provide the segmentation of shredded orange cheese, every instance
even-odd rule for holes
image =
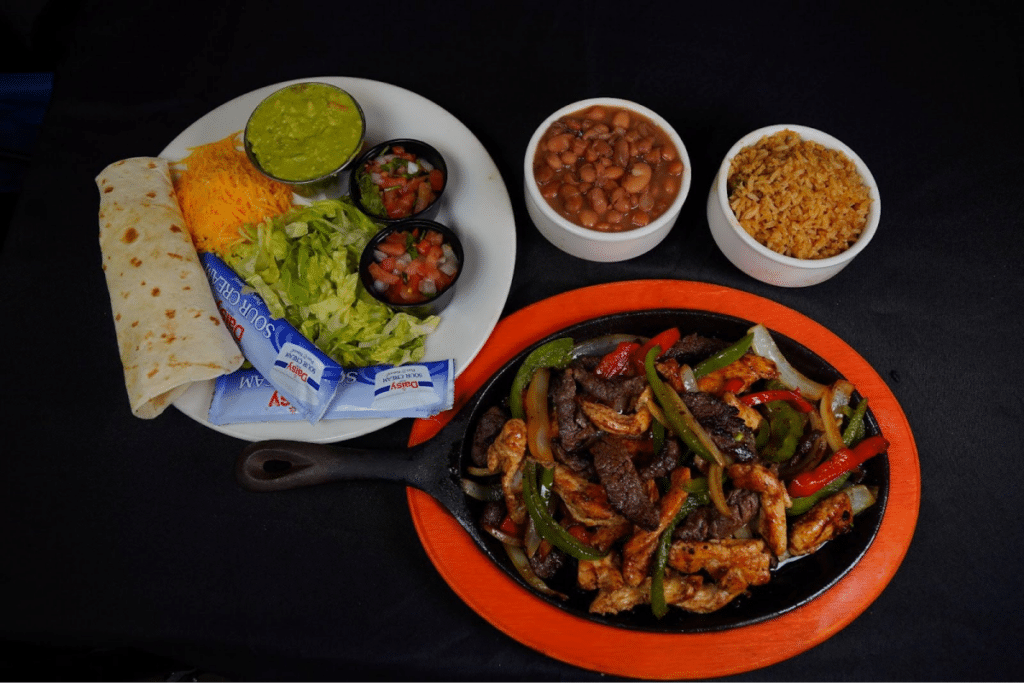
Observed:
[[[211,252],[224,256],[234,245],[245,240],[239,228],[247,224],[256,224],[282,213],[292,206],[292,190],[286,185],[268,178],[255,169],[239,145],[240,131],[218,141],[190,149],[190,154],[178,163],[183,169],[176,169],[174,186],[182,212],[196,248],[200,252]]]

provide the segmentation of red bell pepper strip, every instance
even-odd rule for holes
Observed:
[[[596,375],[603,377],[614,377],[624,373],[630,367],[635,351],[640,348],[639,344],[635,342],[621,341],[614,350],[605,355],[600,362],[595,370]]]
[[[679,340],[681,335],[678,328],[669,328],[651,338],[651,339],[635,351],[633,357],[633,364],[638,374],[645,374],[645,359],[649,350],[657,346],[664,352],[670,348]]]
[[[866,438],[852,448],[843,448],[837,451],[827,460],[812,470],[799,474],[791,480],[787,490],[792,498],[799,498],[811,495],[841,475],[852,470],[876,455],[886,452],[890,442],[880,435]]]
[[[755,406],[777,400],[782,400],[787,402],[795,409],[805,413],[811,412],[816,409],[812,404],[802,397],[799,391],[789,390],[767,390],[753,393],[739,397],[739,400],[747,406]]]

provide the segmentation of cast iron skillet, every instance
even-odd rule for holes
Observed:
[[[567,562],[564,570],[548,583],[570,596],[566,602],[538,593],[520,578],[499,542],[477,525],[483,504],[464,495],[459,483],[470,457],[472,434],[482,413],[492,406],[505,403],[517,368],[530,350],[551,339],[570,335],[577,343],[605,335],[623,333],[649,337],[669,327],[678,327],[683,335],[695,332],[733,342],[746,334],[753,322],[711,312],[685,309],[662,309],[615,314],[576,324],[525,349],[493,375],[437,435],[423,444],[405,450],[381,451],[287,441],[267,441],[250,444],[237,460],[236,474],[241,486],[254,491],[272,491],[345,480],[370,479],[390,480],[420,489],[435,498],[459,521],[482,551],[510,576],[537,597],[582,618],[615,627],[655,632],[693,633],[725,630],[761,622],[789,611],[817,597],[840,580],[863,556],[877,533],[886,506],[889,474],[888,461],[883,455],[869,460],[864,484],[879,487],[878,502],[859,516],[850,532],[833,541],[813,555],[780,564],[768,585],[753,587],[749,595],[739,597],[723,609],[708,615],[693,614],[674,607],[661,621],[654,618],[646,605],[622,614],[607,616],[592,615],[586,610],[594,595],[575,588],[575,562]],[[777,344],[790,362],[811,379],[829,384],[842,377],[831,365],[798,342],[773,332]],[[878,424],[869,409],[867,419],[869,435],[880,432]]]

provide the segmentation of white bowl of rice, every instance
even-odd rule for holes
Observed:
[[[847,145],[820,130],[796,125],[772,125],[751,132],[736,142],[725,156],[708,195],[707,216],[712,235],[721,251],[736,267],[757,280],[781,287],[800,287],[818,284],[836,275],[864,250],[878,229],[881,207],[877,185],[867,166]]]

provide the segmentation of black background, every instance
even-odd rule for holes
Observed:
[[[238,95],[283,80],[330,75],[372,78],[416,91],[454,114],[482,141],[503,175],[515,211],[518,252],[505,314],[557,293],[591,284],[648,277],[707,281],[769,297],[818,321],[852,346],[885,378],[909,418],[920,453],[923,495],[916,534],[902,567],[879,599],[848,627],[804,654],[735,680],[1018,680],[1024,664],[1019,570],[1021,481],[1024,184],[1021,10],[1014,2],[942,3],[507,3],[180,2],[160,5],[111,0],[47,3],[4,44],[5,71],[54,71],[54,92],[5,242],[0,290],[3,299],[0,512],[0,674],[19,678],[159,680],[179,676],[238,679],[588,680],[603,677],[524,648],[472,612],[435,572],[412,527],[402,487],[365,481],[276,496],[247,495],[233,481],[232,464],[243,443],[205,428],[173,409],[152,422],[135,419],[128,408],[98,247],[96,174],[115,159],[154,154],[201,115]],[[661,248],[625,263],[599,265],[567,257],[541,238],[525,213],[520,169],[527,140],[548,113],[574,100],[603,95],[635,100],[659,112],[679,130],[691,155],[694,183],[680,220]],[[883,204],[880,232],[864,253],[834,280],[792,291],[761,284],[735,269],[714,246],[704,212],[706,194],[723,153],[743,134],[774,122],[825,129],[851,146],[871,166]],[[409,422],[354,441],[367,446],[405,444]]]

